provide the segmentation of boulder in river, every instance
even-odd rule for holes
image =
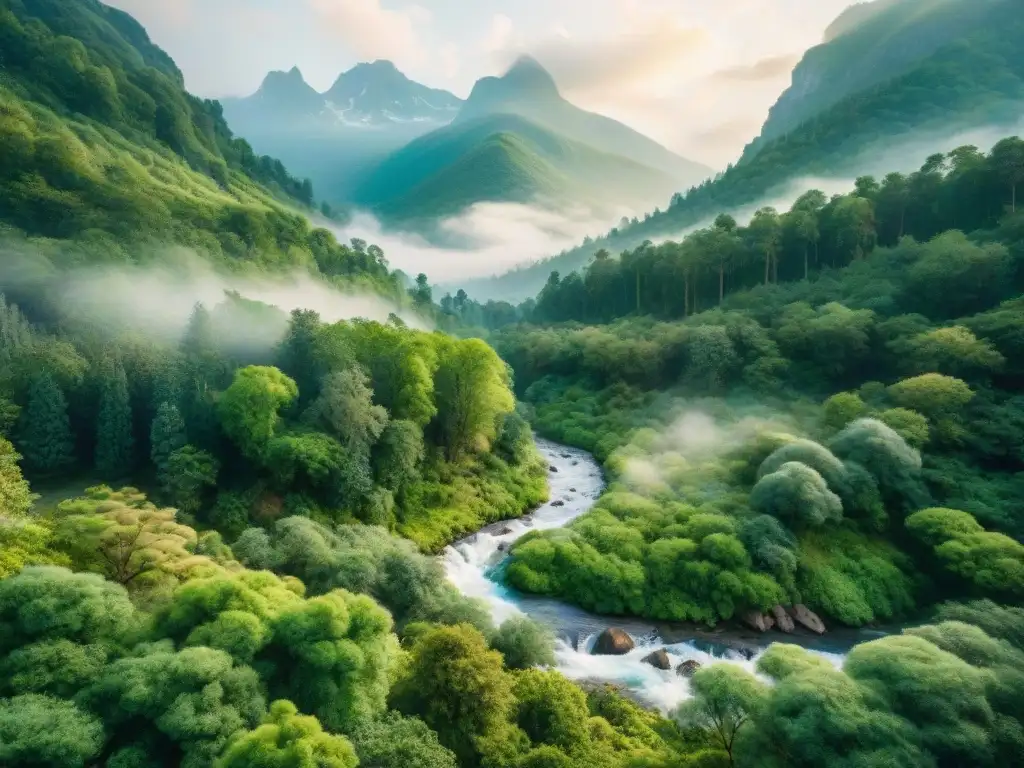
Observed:
[[[795,624],[793,619],[781,605],[777,605],[772,608],[772,615],[775,621],[777,627],[780,631],[788,634],[794,632],[795,628]]]
[[[556,473],[559,471],[558,468],[553,465],[549,466],[549,471],[552,473]]]
[[[595,655],[623,655],[628,653],[634,649],[635,644],[631,636],[624,630],[617,628],[608,628],[599,635],[595,643],[592,653]]]
[[[498,552],[505,552],[509,551],[511,546],[509,542],[500,542],[497,548]]]
[[[644,657],[642,661],[658,669],[667,670],[671,670],[671,661],[666,650],[662,648]]]
[[[562,500],[557,500],[552,502],[551,501],[551,506],[554,507],[563,507],[566,503]]]
[[[760,632],[766,632],[773,628],[775,624],[774,620],[770,615],[764,614],[758,611],[748,611],[741,616],[742,621],[752,628]]]
[[[796,622],[805,628],[819,635],[823,635],[826,631],[826,627],[821,618],[811,611],[804,604],[797,604],[789,608],[789,614]]]
[[[574,487],[572,488],[571,488],[568,490],[572,493],[576,493],[577,491],[578,490]]]
[[[701,668],[701,664],[695,660],[685,660],[676,667],[676,674],[682,677],[690,678]]]
[[[500,536],[504,536],[509,535],[515,533],[511,528],[506,526],[497,534]]]

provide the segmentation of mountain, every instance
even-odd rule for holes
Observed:
[[[373,125],[414,122],[446,124],[455,118],[463,101],[445,90],[428,88],[407,78],[389,61],[380,60],[367,64],[361,64],[342,74],[324,96],[331,113],[345,124]]]
[[[224,113],[232,128],[251,142],[256,149],[281,158],[290,168],[311,179],[325,199],[333,203],[346,203],[359,181],[373,166],[392,152],[418,137],[453,121],[462,102],[450,92],[426,87],[409,79],[387,60],[358,65],[340,75],[327,92],[320,93],[307,83],[298,69],[269,73],[256,93],[248,97],[223,99]]]
[[[826,31],[826,42],[808,51],[794,71],[791,87],[784,92],[772,109],[759,137],[744,154],[749,157],[766,142],[785,134],[851,95],[909,72],[945,46],[968,37],[988,22],[988,12],[1005,4],[1007,0],[878,0],[848,8]]]
[[[456,121],[472,121],[489,114],[516,114],[570,139],[587,144],[602,152],[619,155],[642,165],[657,169],[673,177],[681,189],[711,176],[712,170],[706,166],[681,158],[656,142],[615,120],[580,109],[562,97],[552,76],[532,57],[521,57],[503,77],[489,77],[478,80]]]
[[[901,163],[930,147],[948,152],[953,136],[988,126],[1004,136],[1019,128],[1024,111],[1024,17],[1016,0],[885,0],[874,15],[861,10],[858,23],[840,25],[838,37],[808,52],[794,76],[794,82],[811,83],[811,64],[817,62],[816,78],[835,77],[836,91],[849,91],[836,100],[822,79],[821,88],[807,89],[802,102],[791,87],[774,108],[760,139],[748,148],[741,161],[716,178],[675,197],[668,209],[594,239],[570,251],[500,277],[462,286],[475,297],[523,298],[538,293],[553,270],[566,274],[587,264],[600,248],[615,253],[641,245],[644,240],[678,234],[726,210],[748,212],[800,177],[850,178],[883,164],[877,159],[899,153]],[[909,63],[904,50],[915,36],[935,38],[941,26],[946,41]],[[875,81],[863,87],[840,72],[869,66],[865,45],[871,49]],[[897,74],[883,76],[877,62],[902,61]],[[882,39],[872,41],[863,34],[871,30]],[[795,126],[783,129],[788,121],[803,119]]]
[[[0,231],[6,244],[18,235],[48,238],[46,247],[28,249],[46,264],[132,261],[159,258],[164,246],[185,245],[208,259],[228,265],[317,268],[364,278],[371,284],[391,285],[387,267],[350,254],[327,233],[314,231],[300,211],[313,203],[312,186],[292,176],[278,160],[256,154],[248,143],[231,135],[219,103],[194,97],[185,90],[183,76],[169,56],[151,42],[143,27],[127,14],[92,0],[6,0],[0,11],[0,49],[4,58],[0,85]],[[8,280],[15,255],[23,249],[5,249],[0,265],[0,283]],[[268,98],[295,91],[293,74],[265,90]]]
[[[556,204],[583,203],[606,209],[616,205],[653,205],[666,199],[681,186],[710,174],[710,170],[679,158],[657,144],[614,120],[580,110],[562,98],[552,77],[534,59],[520,59],[504,76],[485,78],[477,82],[454,122],[414,141],[383,160],[355,190],[354,202],[392,220],[429,219],[454,213],[478,201],[526,202],[539,198]]]
[[[589,145],[566,138],[521,117],[509,114],[496,114],[454,124],[420,138],[387,158],[357,191],[356,201],[391,219],[433,218],[455,213],[478,201],[529,202],[538,198],[558,202],[587,202],[597,205],[643,196],[662,200],[676,187],[673,178],[623,157],[598,151]]]

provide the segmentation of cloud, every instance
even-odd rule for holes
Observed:
[[[652,78],[659,78],[683,61],[701,52],[709,42],[706,30],[685,25],[671,17],[656,17],[624,29],[614,36],[603,39],[579,39],[560,34],[528,47],[530,53],[549,69],[561,87],[569,93],[593,93],[615,88],[630,87]],[[508,51],[507,56],[523,51]]]
[[[735,66],[719,70],[711,75],[710,79],[722,84],[745,83],[760,83],[767,80],[775,80],[789,76],[802,57],[798,54],[792,54],[768,57],[747,65]]]
[[[432,15],[425,8],[413,5],[400,10],[385,9],[379,0],[310,0],[311,7],[328,26],[328,30],[349,46],[357,57],[369,60],[383,58],[394,60],[408,65],[422,62],[428,55],[418,32],[429,23]]]
[[[551,207],[505,203],[478,203],[457,216],[445,220],[439,225],[442,238],[459,246],[440,247],[415,234],[385,231],[373,217],[360,213],[345,227],[327,224],[342,242],[354,237],[378,244],[383,250],[391,266],[412,275],[424,272],[433,283],[449,283],[496,275],[575,246],[587,235],[608,230],[623,215],[635,215],[635,211],[622,210],[608,213],[608,217],[599,217],[585,208],[558,211]]]

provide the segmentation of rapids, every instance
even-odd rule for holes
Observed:
[[[774,641],[796,642],[841,666],[845,651],[855,644],[883,634],[866,632],[829,633],[823,638],[773,633],[764,637],[751,632],[703,631],[693,628],[629,618],[597,616],[556,600],[520,594],[503,584],[502,573],[508,547],[531,531],[561,528],[590,510],[605,488],[602,470],[590,454],[540,439],[536,443],[552,469],[549,473],[550,501],[524,519],[495,524],[447,548],[442,556],[449,580],[466,596],[485,599],[497,623],[523,613],[551,628],[558,638],[556,648],[557,668],[568,677],[582,682],[606,682],[622,686],[633,696],[667,713],[689,696],[689,681],[674,671],[682,661],[694,660],[703,665],[719,663],[739,664],[753,672],[757,657]],[[629,631],[638,646],[625,656],[597,656],[589,652],[598,634],[610,625]],[[664,646],[672,660],[672,669],[665,672],[641,661],[646,655]]]

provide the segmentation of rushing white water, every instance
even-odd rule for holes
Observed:
[[[557,668],[570,679],[608,682],[623,686],[640,698],[667,713],[689,696],[689,681],[674,670],[683,661],[694,660],[703,666],[716,663],[739,664],[752,672],[763,648],[756,653],[743,654],[720,643],[696,638],[680,642],[664,642],[652,623],[598,617],[558,601],[518,594],[501,583],[500,572],[508,547],[530,531],[560,528],[589,511],[604,489],[601,469],[590,454],[538,439],[538,445],[553,471],[549,472],[550,501],[528,518],[494,525],[446,549],[443,556],[448,578],[466,596],[482,598],[489,604],[496,623],[523,613],[552,628],[559,636],[556,652]],[[627,630],[635,639],[638,647],[624,656],[591,655],[590,651],[598,634],[611,625]],[[642,660],[657,648],[665,648],[672,662],[670,670],[659,670]],[[840,667],[843,654],[815,650]]]

